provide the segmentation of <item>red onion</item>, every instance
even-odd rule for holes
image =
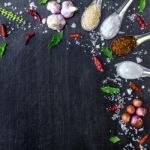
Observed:
[[[145,116],[147,113],[147,109],[144,107],[139,107],[138,109],[137,107],[136,114],[139,116]]]
[[[136,107],[141,107],[143,104],[142,100],[138,99],[134,99],[133,101],[133,105]]]
[[[122,114],[121,118],[124,123],[128,123],[129,122],[131,117],[130,116],[127,112],[126,112]]]
[[[135,115],[135,116],[132,117],[131,121],[131,125],[137,128],[141,128],[142,127],[144,122],[143,121],[140,117]]]
[[[134,114],[135,112],[135,107],[133,105],[129,105],[127,108],[127,112],[130,114]]]

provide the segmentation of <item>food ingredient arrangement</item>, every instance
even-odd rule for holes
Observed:
[[[117,9],[101,23],[101,17],[103,14],[103,9],[109,6],[109,1],[107,5],[101,0],[94,0],[86,7],[80,19],[82,29],[90,35],[91,45],[83,45],[81,40],[85,40],[86,36],[75,32],[70,35],[70,39],[74,39],[76,45],[85,48],[90,48],[92,56],[90,61],[94,64],[97,70],[101,74],[104,74],[106,65],[110,63],[116,57],[124,57],[136,51],[136,48],[141,45],[146,41],[150,40],[150,33],[146,33],[139,35],[127,35],[124,33],[120,37],[121,32],[122,22],[125,16],[130,7],[132,10],[132,4],[137,2],[137,8],[139,12],[131,15],[128,19],[132,22],[136,22],[139,26],[139,30],[144,30],[149,27],[142,15],[147,8],[148,0],[138,0],[138,2],[134,0],[127,0],[120,6],[116,3]],[[116,65],[116,70],[117,74],[113,80],[109,76],[103,81],[103,85],[99,90],[105,94],[104,98],[110,101],[110,106],[106,108],[106,113],[113,113],[112,120],[117,120],[119,124],[121,129],[118,133],[118,135],[110,135],[109,141],[113,144],[121,142],[121,138],[123,135],[127,136],[131,136],[132,141],[129,141],[129,144],[125,145],[123,149],[137,149],[131,144],[133,142],[137,142],[139,146],[138,148],[142,150],[147,149],[146,143],[149,138],[149,134],[144,129],[144,121],[149,114],[148,109],[144,104],[144,100],[137,98],[139,94],[144,96],[143,88],[136,84],[136,82],[130,82],[128,85],[127,93],[131,96],[129,105],[126,101],[125,93],[122,94],[122,85],[121,83],[124,78],[128,83],[128,79],[138,79],[142,77],[150,77],[150,70],[142,65],[137,64],[142,62],[142,59],[137,57],[137,63],[131,61],[124,61]],[[16,28],[22,30],[30,29],[31,31],[27,33],[24,38],[24,44],[26,45],[33,41],[29,41],[36,36],[36,32],[40,29],[42,30],[42,34],[47,34],[50,30],[54,30],[55,33],[51,39],[47,44],[49,49],[53,48],[60,44],[63,39],[65,32],[68,19],[73,19],[74,15],[81,10],[71,1],[58,1],[39,0],[40,7],[45,7],[50,14],[44,18],[39,14],[37,7],[33,1],[29,0],[29,8],[25,9],[24,13],[35,19],[37,25],[35,29],[29,21],[25,19],[22,10],[20,13],[16,13],[12,3],[4,3],[4,7],[0,7],[0,16],[10,21],[10,25],[2,23],[0,29],[1,36],[4,42],[0,43],[0,54],[1,60],[4,55],[8,55],[6,50],[8,44],[5,39],[13,33],[14,27],[10,28],[11,22],[13,22],[17,25]],[[111,80],[118,85],[115,87],[107,83]],[[132,91],[138,92],[137,97],[132,97],[131,95]],[[71,28],[76,29],[78,24],[72,22]],[[111,45],[106,45],[105,40],[111,40]],[[107,58],[105,63],[100,60],[102,56]],[[98,44],[99,39],[102,45]],[[67,41],[67,44],[70,45],[70,41]]]

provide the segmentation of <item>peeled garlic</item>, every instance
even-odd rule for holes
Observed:
[[[61,14],[66,18],[69,18],[73,16],[75,11],[79,10],[77,9],[79,8],[75,7],[71,1],[64,1],[62,4]]]
[[[59,30],[63,29],[66,23],[66,22],[64,18],[61,14],[53,14],[49,16],[48,16],[47,20],[47,24],[50,29],[59,31]]]

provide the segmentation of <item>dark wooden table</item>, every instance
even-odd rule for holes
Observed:
[[[115,73],[114,63],[115,64],[123,60],[131,60],[136,61],[136,55],[131,54],[124,58],[115,58],[109,65],[105,66],[106,70],[104,74],[100,74],[95,68],[91,59],[91,55],[90,51],[84,52],[83,47],[77,46],[74,41],[68,46],[66,41],[70,39],[70,34],[75,30],[84,34],[85,38],[88,34],[81,29],[79,23],[83,8],[91,2],[90,0],[82,0],[78,1],[74,0],[75,5],[80,9],[73,18],[68,21],[68,26],[65,30],[65,35],[62,43],[50,51],[47,47],[48,42],[51,38],[54,32],[48,31],[50,33],[42,35],[38,29],[34,39],[26,46],[24,44],[24,37],[29,29],[25,31],[21,29],[15,30],[6,40],[8,44],[7,50],[4,57],[0,61],[0,150],[122,150],[125,145],[131,141],[131,138],[127,136],[123,136],[119,144],[111,144],[108,139],[112,134],[117,135],[119,128],[118,121],[112,121],[110,114],[106,113],[105,107],[111,103],[104,98],[104,94],[100,90],[100,86],[102,86],[102,81],[108,76]],[[140,34],[144,32],[148,32],[150,28],[146,30],[141,31],[137,22],[133,23],[126,17],[136,12],[133,8],[137,8],[139,2],[135,1],[130,8],[131,11],[126,14],[121,31],[125,31],[128,34]],[[5,2],[11,1],[12,5],[17,7],[16,11],[23,10],[23,15],[27,20],[29,17],[34,25],[35,21],[25,14],[25,7],[28,8],[29,2],[26,0],[6,0]],[[148,88],[150,88],[150,79],[146,79],[135,81],[140,85],[145,85],[145,93],[143,96],[139,95],[143,99],[146,106],[150,109],[150,104]],[[141,49],[147,50],[147,55],[141,55],[143,58],[142,66],[150,67],[150,47],[150,43],[147,42],[134,51],[140,52]],[[107,0],[103,3],[110,3],[102,11],[102,20],[114,11],[114,9],[108,9],[111,5],[116,7],[114,3],[123,3],[123,0]],[[34,0],[38,7],[38,11],[42,16],[46,16],[49,14],[45,9],[46,6],[39,6],[37,0]],[[148,2],[147,8],[142,17],[150,24],[149,16],[150,14],[150,3]],[[150,115],[148,115],[145,120],[145,131],[142,133],[149,133],[150,119]],[[78,22],[78,27],[75,29],[69,28],[72,22]],[[127,90],[128,83],[123,80],[123,90]],[[8,24],[8,20],[0,17],[0,22],[3,23]],[[4,2],[0,1],[0,6],[4,6]],[[133,145],[138,149],[137,144],[133,142]],[[148,142],[148,149],[150,149],[150,142]],[[107,59],[101,58],[103,62]],[[70,50],[65,50],[67,46]],[[137,92],[133,94],[137,97]],[[130,27],[127,29],[127,24]],[[110,130],[113,132],[110,134]]]

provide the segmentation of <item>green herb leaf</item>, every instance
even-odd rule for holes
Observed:
[[[138,8],[139,10],[139,12],[144,12],[145,8],[146,8],[147,0],[140,0]]]
[[[45,4],[49,1],[47,0],[39,0],[39,3],[41,4]]]
[[[114,144],[120,141],[120,138],[116,136],[114,136],[110,138],[109,141],[113,143]]]
[[[63,37],[63,31],[59,32],[57,32],[49,43],[48,46],[48,48],[52,48],[59,44],[61,41]]]
[[[101,89],[104,93],[111,94],[116,94],[120,92],[120,90],[121,89],[108,86],[103,87],[105,86],[101,87]]]
[[[104,55],[110,58],[113,58],[113,55],[111,50],[107,47],[102,47],[101,51],[102,51]]]
[[[7,44],[6,43],[2,43],[0,46],[0,57],[2,58],[3,55],[6,49]]]

